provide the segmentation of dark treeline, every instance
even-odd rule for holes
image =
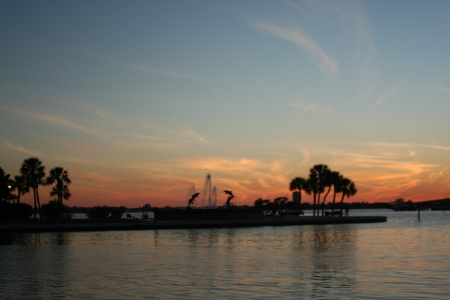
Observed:
[[[41,218],[62,218],[66,207],[63,203],[63,199],[68,200],[71,195],[68,187],[71,182],[68,171],[61,167],[56,167],[50,170],[47,177],[45,171],[45,167],[37,157],[32,157],[24,160],[20,169],[20,174],[13,177],[6,173],[0,166],[0,185],[1,193],[0,204],[1,212],[0,219],[29,218],[32,214],[36,220],[38,213]],[[55,198],[46,204],[41,205],[39,190],[40,186],[53,186],[49,195]],[[29,192],[33,192],[34,207],[20,202],[21,196]]]
[[[340,213],[342,216],[343,205],[345,197],[349,198],[356,194],[357,190],[354,182],[344,176],[337,171],[332,170],[326,165],[322,164],[318,164],[311,167],[308,178],[296,177],[292,179],[289,185],[290,191],[299,191],[299,201],[298,205],[301,206],[301,201],[302,191],[306,192],[309,195],[313,194],[313,216],[325,215],[325,206],[327,197],[333,189],[333,196],[332,200],[331,215],[334,215],[336,198],[341,193],[340,202]]]
[[[327,214],[324,209],[331,209],[331,215],[341,215],[344,208],[344,199],[347,199],[356,194],[357,190],[354,182],[336,171],[331,170],[327,165],[321,164],[317,164],[311,168],[308,177],[294,177],[289,184],[289,189],[297,193],[298,196],[296,201],[288,201],[287,197],[278,197],[272,201],[268,199],[256,199],[253,206],[257,207],[272,210],[274,213],[281,210],[304,209],[313,209],[313,216],[318,216]],[[307,203],[302,203],[302,191],[309,195],[313,195],[313,204]],[[335,212],[337,199],[339,201],[340,207],[340,212]],[[332,201],[327,203],[327,197],[332,193]],[[355,205],[350,206],[346,203],[346,207],[353,208]],[[357,207],[369,207],[362,204]]]

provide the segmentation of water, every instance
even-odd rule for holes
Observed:
[[[245,299],[267,299],[277,297],[285,299],[450,299],[450,212],[421,211],[421,221],[417,222],[417,212],[394,212],[386,210],[354,211],[351,215],[385,215],[389,218],[387,223],[335,225],[210,229],[100,232],[49,233],[0,235],[0,299]]]

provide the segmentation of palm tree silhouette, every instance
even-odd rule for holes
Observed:
[[[324,187],[327,188],[328,188],[323,198],[322,205],[322,216],[324,215],[324,211],[326,203],[326,199],[330,192],[334,182],[335,181],[339,178],[339,172],[333,171],[329,170],[331,169],[326,169],[324,172]]]
[[[32,157],[28,159],[25,159],[20,170],[21,173],[24,177],[28,187],[31,187],[33,191],[34,201],[34,219],[36,219],[36,211],[38,208],[39,212],[40,218],[42,218],[40,202],[39,198],[38,189],[39,185],[43,185],[44,183],[45,172],[45,168],[42,163],[38,158]]]
[[[58,203],[62,204],[62,200],[65,199],[67,200],[71,196],[68,189],[68,185],[72,182],[71,181],[68,176],[68,171],[61,167],[55,167],[49,171],[49,175],[46,180],[46,184],[49,185],[56,183],[52,190],[51,196],[57,196]]]
[[[307,189],[307,180],[301,177],[294,177],[290,183],[289,187],[290,191],[296,191],[296,189],[299,193],[299,208],[301,208],[302,196],[302,189]]]
[[[15,189],[17,189],[18,196],[17,197],[17,203],[20,203],[20,199],[21,195],[23,195],[29,192],[30,190],[28,184],[27,186],[26,178],[22,175],[18,175],[14,176],[14,185]]]
[[[334,214],[335,202],[337,193],[343,192],[342,191],[341,182],[344,178],[339,172],[335,172],[338,174],[334,174],[333,179],[332,186],[333,184],[333,189],[334,193],[333,193],[332,212],[332,216],[334,216]]]
[[[310,174],[308,179],[308,183],[314,196],[313,210],[313,214],[315,217],[316,213],[316,203],[320,205],[320,196],[322,192],[324,192],[326,181],[326,175],[329,169],[327,165],[321,164],[317,164],[319,165],[314,165],[310,170]],[[318,212],[317,215],[319,215]]]
[[[68,186],[71,182],[68,176],[68,171],[61,167],[56,167],[50,170],[49,175],[46,180],[46,185],[50,185],[55,183],[55,185],[50,193],[51,196],[57,196],[57,201],[59,205],[60,215],[62,215],[63,199],[68,200],[71,195],[69,191]]]
[[[340,187],[342,194],[342,196],[340,204],[341,215],[342,217],[343,207],[343,201],[346,195],[348,199],[349,198],[357,193],[357,190],[354,183],[349,179],[347,178],[342,178],[341,182],[340,183]]]

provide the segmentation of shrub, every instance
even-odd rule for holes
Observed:
[[[41,207],[42,214],[44,219],[59,219],[63,218],[63,215],[68,213],[70,212],[70,208],[56,200],[52,200],[47,204],[43,204]]]
[[[121,206],[117,208],[112,208],[111,210],[111,214],[109,218],[112,219],[122,219],[122,217],[127,207]]]
[[[111,208],[106,206],[97,206],[90,208],[87,213],[85,213],[88,218],[91,219],[107,219],[111,211]]]
[[[0,220],[17,219],[29,219],[32,215],[33,213],[33,209],[31,205],[24,203],[14,203],[0,202]]]

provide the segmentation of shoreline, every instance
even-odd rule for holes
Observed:
[[[262,226],[284,226],[307,225],[320,225],[343,224],[368,223],[387,222],[387,216],[359,216],[337,217],[326,217],[300,216],[298,217],[275,218],[267,219],[246,219],[224,220],[191,220],[151,221],[137,220],[136,222],[124,223],[99,223],[77,224],[8,224],[0,225],[0,233],[27,233],[50,232],[71,232],[94,231],[140,230],[175,229],[217,228],[261,227]]]

